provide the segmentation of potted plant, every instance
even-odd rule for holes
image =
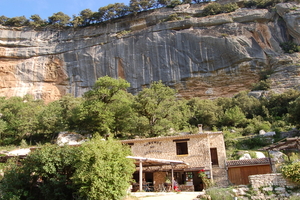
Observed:
[[[171,182],[169,178],[166,178],[165,181],[165,186],[169,186],[171,183]]]
[[[167,191],[171,191],[172,185],[171,180],[168,178],[166,178],[165,181],[164,185],[165,185]]]

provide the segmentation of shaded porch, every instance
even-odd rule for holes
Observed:
[[[172,180],[174,179],[174,169],[177,165],[181,165],[183,170],[185,168],[190,164],[183,162],[185,161],[173,160],[163,159],[149,158],[141,157],[127,156],[127,158],[130,158],[135,160],[135,164],[138,169],[138,181],[139,191],[143,191],[143,174],[145,168],[146,168],[148,172],[149,168],[152,168],[152,172],[155,171],[167,171],[170,167],[171,175],[171,188],[174,188],[174,184]],[[163,168],[163,166],[169,166],[169,168]],[[146,181],[146,184],[148,184],[147,180],[145,180],[144,179],[144,183]],[[152,176],[153,186],[154,184],[154,180]],[[157,167],[159,168],[154,169],[151,167]]]

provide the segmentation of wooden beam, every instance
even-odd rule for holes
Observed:
[[[140,160],[139,165],[139,191],[142,191],[143,189],[142,187],[143,185],[142,181],[143,182],[142,180],[143,170],[142,160]]]

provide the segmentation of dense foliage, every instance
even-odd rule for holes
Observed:
[[[300,161],[284,165],[282,168],[281,173],[282,171],[283,176],[289,179],[298,184],[300,184],[300,170],[299,172],[300,166],[300,162],[298,162]]]
[[[197,132],[197,124],[203,124],[204,129],[211,130],[223,130],[229,146],[237,144],[229,139],[241,136],[257,135],[260,130],[281,132],[299,125],[300,114],[300,91],[290,90],[280,94],[269,92],[267,96],[258,99],[248,95],[247,91],[241,92],[232,98],[219,98],[212,100],[193,98],[188,100],[178,98],[176,90],[166,86],[161,82],[154,82],[134,96],[126,91],[130,84],[122,79],[114,79],[107,76],[99,78],[92,89],[78,99],[68,95],[57,101],[45,104],[40,100],[35,100],[28,95],[24,97],[0,98],[0,145],[18,144],[25,139],[30,145],[42,142],[50,142],[62,131],[73,131],[84,134],[93,134],[98,133],[103,136],[109,136],[121,139],[130,139],[136,136],[145,137],[151,137],[175,134],[179,132]],[[235,130],[234,134],[229,134],[229,130]]]
[[[122,146],[120,142],[111,139],[103,140],[99,137],[82,145],[81,154],[78,155],[78,162],[75,166],[76,170],[72,180],[79,186],[79,196],[88,197],[89,200],[117,200],[126,195],[126,190],[128,189],[130,181],[132,181],[132,175],[135,170],[135,166],[132,160],[125,157],[131,154],[129,146]]]
[[[39,199],[42,200],[65,200],[74,199],[117,200],[124,196],[131,180],[132,174],[135,168],[132,160],[125,157],[131,153],[129,147],[123,145],[119,142],[111,139],[102,141],[100,137],[95,137],[80,147],[49,145],[45,145],[30,154],[22,162],[21,166],[11,163],[4,169],[5,175],[1,181],[0,188],[1,192],[0,199],[29,200]]]

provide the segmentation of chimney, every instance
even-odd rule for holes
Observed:
[[[202,124],[198,124],[199,133],[203,133]]]

